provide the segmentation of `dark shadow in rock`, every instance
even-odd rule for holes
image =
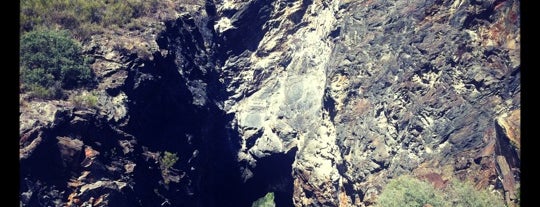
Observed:
[[[221,59],[224,60],[230,55],[238,55],[246,50],[255,51],[267,30],[262,26],[270,19],[272,10],[273,10],[272,1],[266,0],[257,0],[250,3],[232,16],[231,19],[234,23],[235,29],[228,30],[223,33],[220,44],[223,51],[217,54],[221,54]]]
[[[257,167],[253,171],[253,177],[246,182],[244,190],[244,202],[242,206],[251,206],[252,203],[259,198],[263,197],[267,192],[274,192],[276,206],[293,206],[293,189],[292,166],[296,154],[297,148],[293,148],[287,153],[279,154],[275,154],[262,158],[257,161]]]

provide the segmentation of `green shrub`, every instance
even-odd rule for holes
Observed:
[[[252,207],[275,207],[274,194],[273,192],[268,192],[265,196],[260,198],[254,202],[253,201]]]
[[[449,206],[449,202],[446,201],[442,192],[436,190],[432,185],[428,183],[414,178],[410,176],[401,176],[392,180],[388,183],[383,191],[380,195],[378,201],[378,206],[385,207],[421,207],[427,204],[434,206]]]
[[[59,99],[64,98],[65,95],[59,84],[53,85],[52,87],[46,88],[36,84],[33,84],[28,86],[28,88],[30,92],[30,96],[33,97],[41,99]]]
[[[468,182],[464,182],[453,180],[451,184],[447,190],[451,196],[451,199],[453,203],[452,206],[461,207],[465,207],[476,206],[481,207],[485,206],[494,207],[504,207],[505,205],[503,202],[502,198],[497,198],[494,194],[489,192],[486,190],[476,190],[472,184]]]
[[[96,94],[92,93],[84,93],[82,94],[76,95],[71,98],[71,101],[75,106],[89,108],[96,108],[98,103],[98,97]]]
[[[176,153],[172,153],[167,151],[165,151],[160,159],[160,165],[162,176],[164,180],[164,182],[167,186],[172,180],[173,182],[176,173],[173,172],[173,167],[179,159]]]
[[[179,159],[176,153],[172,153],[167,151],[165,151],[161,160],[160,165],[161,163],[161,168],[162,170],[166,170],[171,169],[178,160]]]
[[[24,85],[29,86],[28,89],[39,89],[37,86],[48,89],[59,84],[64,89],[70,89],[82,86],[91,82],[92,78],[91,70],[88,66],[87,62],[83,57],[81,53],[81,47],[79,43],[73,39],[64,31],[41,30],[25,33],[21,38],[20,43],[20,58],[21,80]]]
[[[379,197],[377,205],[383,207],[406,206],[410,206],[421,207],[427,204],[435,207],[439,206],[446,207],[454,206],[461,207],[500,207],[505,206],[502,199],[497,197],[496,195],[485,190],[476,190],[471,183],[452,180],[446,188],[442,189],[437,189],[429,183],[407,175],[401,176],[390,181],[383,190]]]

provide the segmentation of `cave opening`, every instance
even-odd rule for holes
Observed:
[[[156,92],[164,89],[157,89],[150,85],[146,93],[152,93],[153,100],[146,100],[149,106],[132,106],[138,115],[133,114],[132,121],[138,125],[130,131],[139,139],[141,145],[154,152],[170,151],[179,154],[179,163],[174,166],[185,175],[180,182],[167,185],[163,184],[158,164],[153,164],[141,156],[138,160],[135,180],[138,180],[135,190],[143,205],[153,205],[163,203],[167,200],[173,206],[251,206],[253,202],[270,192],[274,193],[276,206],[293,206],[293,188],[292,167],[297,149],[293,148],[288,153],[278,154],[273,154],[258,160],[257,165],[253,170],[253,177],[242,183],[239,164],[236,155],[240,147],[237,142],[241,137],[233,130],[227,128],[232,118],[216,107],[201,108],[192,105],[190,101],[178,101],[184,94],[175,94],[179,97],[160,98],[160,96],[170,96],[170,92],[162,94]],[[164,110],[164,106],[169,106],[177,109]],[[147,127],[141,127],[140,122],[144,122]],[[139,96],[144,99],[148,96]],[[139,107],[144,109],[135,109]]]
[[[274,192],[274,199],[276,206],[293,206],[293,189],[294,191],[292,172],[292,166],[295,159],[297,148],[293,148],[286,153],[278,154],[273,154],[262,158],[257,161],[257,165],[253,170],[253,177],[247,180],[244,186],[244,199],[249,205],[258,199],[265,196],[268,192]]]

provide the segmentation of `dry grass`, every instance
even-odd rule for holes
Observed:
[[[37,29],[43,28],[54,29],[65,29],[70,31],[74,37],[81,41],[89,38],[90,36],[101,33],[105,30],[116,27],[123,28],[125,27],[136,28],[141,25],[133,25],[134,20],[144,17],[158,18],[163,21],[162,17],[169,18],[175,17],[176,13],[181,10],[180,5],[193,5],[204,6],[204,1],[198,0],[124,0],[120,1],[100,0],[50,0],[46,1],[38,0],[21,0],[20,4],[21,8],[20,19],[20,32],[23,33]]]

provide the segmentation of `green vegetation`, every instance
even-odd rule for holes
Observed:
[[[414,178],[409,176],[402,176],[392,180],[388,183],[378,199],[378,205],[382,207],[396,207],[400,206],[407,207],[421,207],[426,204],[430,204],[433,206],[448,206],[448,204],[444,197],[443,193],[435,189],[432,185],[428,183]]]
[[[41,28],[46,28],[53,29],[60,28],[70,30],[77,39],[83,40],[94,34],[100,33],[103,29],[130,23],[132,19],[145,15],[155,13],[159,2],[158,0],[49,0],[45,1],[41,0],[21,0],[20,4],[21,8],[20,19],[20,29],[22,33]]]
[[[492,207],[505,206],[502,199],[491,193],[485,190],[475,190],[472,184],[455,180],[451,181],[449,185],[443,189],[437,189],[429,183],[410,176],[401,176],[394,179],[389,182],[379,197],[378,206],[385,207],[403,206],[420,207],[428,204],[432,206],[464,206],[477,206],[479,207],[488,206]]]
[[[51,99],[59,99],[64,98],[65,95],[63,89],[62,90],[58,83],[48,88],[38,85],[39,84],[31,84],[27,86],[25,86],[25,90],[29,91],[29,93],[30,97],[35,98],[50,100]]]
[[[70,37],[68,33],[64,31],[42,30],[36,30],[23,35],[20,40],[20,74],[23,85],[23,90],[29,90],[34,97],[46,99],[60,98],[64,95],[62,89],[71,89],[83,86],[91,82],[93,77],[90,68],[88,67],[87,60],[82,57],[80,44]]]
[[[97,94],[93,93],[81,93],[83,94],[76,95],[72,97],[71,96],[71,101],[75,106],[89,108],[96,108],[98,103],[98,98]]]
[[[164,183],[168,185],[172,179],[174,174],[175,174],[173,171],[173,167],[179,159],[179,158],[176,153],[172,153],[167,151],[165,151],[161,157],[160,160],[160,166],[163,179],[164,179]]]
[[[452,206],[461,207],[476,206],[503,207],[505,206],[503,202],[502,198],[498,198],[493,194],[486,190],[476,190],[472,184],[468,182],[464,182],[453,180],[447,191],[452,196],[448,199],[452,201]]]
[[[521,203],[521,192],[520,194],[521,190],[521,188],[522,187],[518,186],[515,193],[516,199],[517,197],[517,202],[516,202],[518,205],[518,207]]]
[[[253,203],[252,206],[253,207],[275,207],[274,197],[274,193],[272,192],[268,192],[265,196],[260,198]]]
[[[167,170],[171,169],[178,160],[179,159],[176,153],[172,153],[167,151],[165,151],[163,156],[162,157],[160,161],[161,169],[163,170]]]

